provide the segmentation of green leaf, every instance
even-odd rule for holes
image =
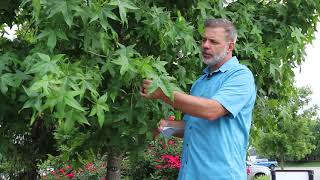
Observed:
[[[51,51],[55,48],[56,44],[57,41],[55,31],[54,33],[50,33],[48,38],[47,45]]]
[[[139,124],[141,125],[138,130],[138,134],[145,134],[148,130],[148,128],[146,124]]]
[[[68,39],[64,31],[56,31],[56,36],[60,38],[61,39],[68,40]]]
[[[164,66],[166,66],[164,65],[168,63],[164,61],[155,61],[157,62],[153,64],[154,68],[155,66],[157,70],[161,73],[166,73],[166,70]]]
[[[85,111],[83,107],[80,105],[78,101],[73,98],[78,95],[79,95],[79,92],[71,91],[72,92],[67,92],[66,96],[64,96],[64,100],[66,104],[78,110],[83,112]]]
[[[120,74],[122,77],[125,73],[126,72],[128,71],[129,67],[129,63],[128,58],[124,55],[120,55],[117,59],[112,61],[113,63],[121,66],[120,70]]]
[[[207,9],[212,9],[210,4],[206,1],[199,1],[197,5],[197,9],[200,9],[201,14],[202,18],[206,18],[207,17],[206,10]]]
[[[44,75],[49,73],[50,72],[58,75],[62,73],[59,66],[58,66],[56,62],[62,58],[63,56],[64,55],[60,56],[58,55],[60,58],[55,57],[53,60],[50,60],[50,58],[48,55],[40,53],[37,53],[40,58],[42,61],[37,62],[37,63],[32,65],[31,69],[28,71],[26,72],[31,73],[39,74],[40,76],[44,76]]]
[[[35,122],[36,118],[36,112],[33,112],[33,113],[30,120],[30,125],[31,125]]]
[[[113,5],[118,7],[119,8],[119,12],[120,16],[122,22],[127,23],[126,12],[127,14],[127,9],[133,9],[131,10],[140,9],[134,5],[131,1],[127,0],[111,0],[111,3],[110,1],[109,5]]]
[[[41,8],[40,4],[40,0],[32,0],[32,4],[34,9],[34,16],[36,20],[37,22],[39,17],[40,12],[40,8]]]
[[[100,127],[102,127],[105,121],[105,112],[108,111],[109,111],[109,107],[106,103],[107,99],[107,93],[104,94],[104,95],[100,97],[92,108],[90,113],[89,116],[92,116],[97,115],[98,119],[98,124],[99,122]]]
[[[72,128],[73,128],[75,123],[75,119],[73,117],[73,111],[70,111],[66,113],[65,122],[64,121],[64,126],[63,126],[65,131],[70,132]]]
[[[50,18],[59,13],[62,13],[64,20],[69,27],[71,27],[73,23],[73,14],[72,10],[77,10],[79,7],[80,0],[56,0],[54,1],[48,1],[48,4],[49,14],[48,18]]]
[[[40,58],[42,60],[48,62],[50,61],[50,57],[48,55],[41,53],[37,53],[37,54]]]
[[[105,113],[103,109],[100,105],[97,105],[97,109],[96,109],[98,120],[99,126],[102,127],[105,121]]]
[[[4,73],[6,74],[2,74],[0,78],[0,89],[3,94],[5,94],[8,90],[8,86],[14,87],[18,87],[21,83],[22,80],[17,76],[15,75],[17,74],[8,73]]]
[[[171,86],[170,82],[165,81],[161,79],[160,80],[159,78],[158,85],[167,97],[169,97],[170,100],[174,100],[173,94],[173,90]]]
[[[301,39],[304,39],[305,37],[302,33],[301,31],[303,30],[300,28],[290,26],[291,30],[292,30],[291,35],[291,37],[293,37],[297,39],[298,43],[301,43]]]
[[[33,107],[36,101],[36,99],[30,99],[26,101],[21,109],[21,110],[24,109]]]

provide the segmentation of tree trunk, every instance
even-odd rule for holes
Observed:
[[[280,161],[281,170],[285,169],[284,168],[284,157],[285,156],[281,155],[280,159],[281,163]]]
[[[19,173],[16,178],[18,179],[16,180],[34,180],[38,179],[38,177],[37,170],[35,168],[31,169],[31,170]]]
[[[117,152],[113,149],[108,152],[107,170],[107,172],[106,179],[111,180],[120,180],[121,178],[121,168],[122,156],[121,154]]]

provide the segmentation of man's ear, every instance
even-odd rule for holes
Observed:
[[[231,53],[233,51],[235,47],[235,43],[231,42],[230,41],[228,48],[228,49]]]

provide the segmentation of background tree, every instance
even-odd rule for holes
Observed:
[[[300,88],[298,92],[297,96],[292,97],[286,102],[275,99],[270,99],[266,101],[265,108],[260,111],[256,111],[256,116],[260,117],[261,120],[269,122],[269,126],[260,129],[258,139],[255,145],[260,155],[279,159],[281,162],[281,167],[283,170],[284,160],[287,159],[302,159],[308,154],[310,154],[315,147],[314,143],[315,137],[313,133],[313,129],[316,123],[317,107],[307,108],[311,92],[309,88]]]
[[[292,68],[304,61],[304,47],[314,39],[315,24],[319,19],[320,2],[307,0],[295,1],[290,0],[278,1],[263,0],[259,1],[243,0],[235,1],[227,6],[220,0],[209,1],[205,0],[188,1],[148,0],[144,1],[132,0],[25,0],[2,4],[1,9],[11,13],[1,13],[1,23],[18,25],[17,37],[14,41],[10,41],[1,36],[0,41],[0,116],[1,166],[7,172],[14,171],[12,177],[23,173],[36,174],[35,165],[46,158],[48,153],[63,161],[71,161],[75,166],[78,159],[88,158],[92,153],[101,155],[107,152],[109,158],[107,179],[120,179],[119,165],[123,156],[135,157],[143,150],[146,143],[152,139],[152,132],[158,120],[173,113],[180,119],[180,114],[161,102],[153,102],[141,98],[138,92],[141,80],[147,77],[154,80],[151,91],[159,87],[171,98],[176,85],[188,93],[192,81],[200,74],[203,67],[199,47],[204,19],[210,17],[220,17],[228,19],[235,23],[239,30],[239,36],[235,54],[254,72],[258,89],[257,109],[264,108],[266,99],[284,99],[296,94],[292,91],[294,74]],[[269,119],[270,123],[255,117],[255,127],[272,126],[274,119]],[[17,166],[17,161],[30,164]],[[36,150],[45,145],[48,149]],[[5,24],[1,24],[0,29],[4,31]],[[19,2],[19,8],[11,6]],[[7,161],[11,166],[3,166]]]
[[[315,144],[315,148],[306,158],[306,160],[319,160],[320,158],[320,141],[319,143],[320,135],[320,120],[318,117],[315,125],[313,129],[312,130],[314,131],[312,131],[315,137],[314,141],[313,142],[314,146]]]

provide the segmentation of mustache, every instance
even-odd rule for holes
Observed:
[[[213,55],[213,54],[207,51],[203,50],[202,49],[202,54],[209,55]]]

